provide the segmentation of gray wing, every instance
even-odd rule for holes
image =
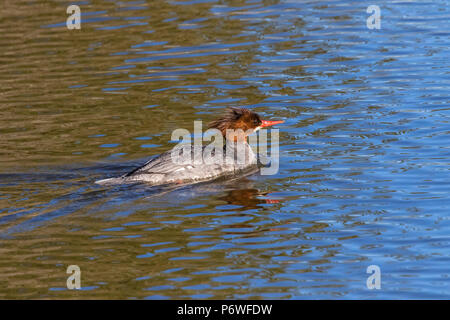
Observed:
[[[221,164],[216,164],[206,165],[202,163],[196,164],[192,162],[186,163],[177,163],[172,160],[172,149],[166,152],[152,159],[151,159],[142,166],[137,168],[123,176],[124,178],[139,175],[153,175],[151,174],[160,175],[164,175],[179,174],[183,177],[183,173],[188,173],[195,176],[195,172],[202,172],[205,168],[205,166],[212,166],[208,169],[216,168],[219,169]],[[201,151],[202,153],[205,147],[201,147]],[[195,151],[192,149],[195,147],[191,147],[191,151]]]
[[[134,175],[145,174],[169,174],[187,166],[187,164],[177,164],[172,161],[171,155],[171,151],[168,151],[148,161],[143,165],[124,175],[123,177],[129,177]]]

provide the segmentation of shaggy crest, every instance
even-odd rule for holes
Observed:
[[[217,120],[211,122],[208,127],[217,129],[221,131],[223,136],[227,135],[225,130],[230,129],[234,130],[241,129],[245,132],[252,129],[253,130],[261,126],[262,122],[258,114],[246,108],[228,107],[225,115]]]

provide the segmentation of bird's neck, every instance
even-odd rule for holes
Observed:
[[[247,144],[247,136],[245,133],[241,133],[239,132],[236,134],[232,134],[224,135],[225,143],[228,144],[234,144],[236,143]]]

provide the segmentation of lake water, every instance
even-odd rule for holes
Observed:
[[[293,0],[81,1],[81,30],[66,29],[67,9],[71,1],[19,0],[2,3],[0,26],[0,233],[0,299],[96,298],[135,299],[441,299],[450,297],[450,67],[450,1],[305,1]],[[280,169],[276,175],[263,176],[258,174],[167,190],[141,185],[110,187],[95,185],[94,181],[123,174],[176,144],[170,137],[175,128],[193,129],[193,120],[212,121],[228,106],[246,106],[268,119],[286,120],[280,128]],[[82,290],[67,290],[68,265],[80,266]],[[369,29],[366,24],[368,5],[378,5],[381,10],[381,29]],[[380,266],[381,290],[366,288],[369,265]]]

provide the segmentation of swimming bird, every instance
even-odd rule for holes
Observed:
[[[143,182],[153,185],[180,184],[191,183],[210,180],[227,175],[233,175],[253,166],[257,166],[257,158],[247,141],[247,136],[263,128],[285,122],[283,121],[272,121],[262,120],[258,114],[246,108],[230,107],[223,116],[209,124],[209,129],[216,129],[217,134],[223,138],[224,143],[218,147],[191,145],[177,146],[171,150],[151,159],[143,165],[119,177],[96,181],[96,183],[105,185],[135,182]]]

